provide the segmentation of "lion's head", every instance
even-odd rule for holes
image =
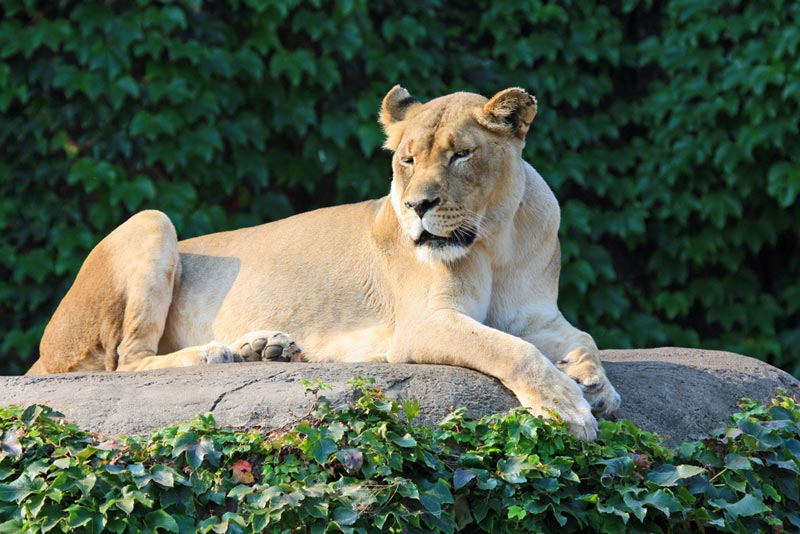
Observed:
[[[498,225],[507,223],[522,198],[525,181],[521,158],[525,136],[537,110],[536,99],[520,88],[511,88],[500,92],[490,99],[471,93],[457,93],[435,99],[423,105],[398,84],[383,99],[380,120],[387,137],[384,147],[394,151],[391,201],[405,235],[414,242],[419,259],[451,262],[463,257],[474,243],[491,236]]]

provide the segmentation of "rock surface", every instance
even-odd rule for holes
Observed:
[[[222,426],[277,428],[296,421],[307,413],[313,399],[306,397],[300,379],[320,379],[334,386],[323,394],[336,403],[356,398],[356,393],[345,383],[354,376],[372,376],[387,395],[398,399],[417,398],[421,407],[420,422],[435,424],[454,407],[466,406],[475,417],[517,406],[516,398],[495,379],[466,369],[428,365],[253,363],[126,373],[82,373],[29,377],[0,377],[0,405],[47,404],[83,428],[109,435],[148,433],[158,428],[190,419],[199,413],[211,411]],[[682,439],[699,436],[725,424],[741,396],[767,402],[779,387],[800,394],[800,383],[785,372],[751,358],[730,353],[680,348],[662,348],[642,350],[606,350],[601,353],[609,377],[622,396],[623,404],[617,415],[665,437],[667,445],[674,446]]]

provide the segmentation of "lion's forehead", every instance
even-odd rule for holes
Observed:
[[[423,124],[412,124],[407,128],[404,140],[401,144],[399,152],[403,154],[412,154],[418,157],[425,155],[430,156],[437,156],[444,152],[449,152],[473,149],[486,142],[489,135],[477,122],[472,116],[460,116],[457,120],[443,121],[434,125]]]
[[[405,149],[423,152],[430,152],[437,149],[446,150],[465,148],[459,145],[478,143],[478,138],[489,134],[478,122],[475,118],[475,113],[486,103],[486,98],[480,95],[469,93],[456,93],[435,99],[419,107],[419,110],[408,119],[404,134],[404,140],[401,145],[405,144]]]

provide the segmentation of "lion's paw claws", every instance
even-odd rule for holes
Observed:
[[[589,402],[593,415],[607,417],[618,409],[621,403],[621,398],[607,378],[601,363],[595,352],[577,348],[555,363],[558,367],[578,384],[585,398]]]

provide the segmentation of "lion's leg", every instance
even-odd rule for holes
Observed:
[[[185,348],[169,354],[157,355],[158,344],[163,334],[167,316],[172,302],[173,290],[181,271],[178,250],[177,237],[173,226],[166,216],[159,212],[143,212],[133,217],[116,231],[122,234],[114,242],[113,271],[119,278],[123,288],[124,308],[118,325],[120,336],[117,345],[106,345],[107,360],[116,358],[116,371],[127,371],[224,363],[233,362],[233,353],[222,344],[213,342],[204,345]],[[137,240],[136,244],[122,242],[124,238]]]
[[[550,309],[548,313],[533,315],[528,319],[527,328],[520,336],[536,346],[563,371],[579,384],[586,398],[595,413],[606,416],[610,415],[618,409],[621,403],[621,398],[607,377],[599,357],[599,351],[592,337],[588,334],[572,326],[557,309]]]
[[[578,436],[590,440],[596,437],[597,425],[590,408],[579,387],[565,374],[559,371],[535,346],[520,338],[486,326],[460,313],[450,310],[440,310],[427,317],[424,323],[413,320],[407,322],[399,321],[391,341],[388,358],[392,363],[420,363],[454,365],[473,369],[498,379],[516,395],[521,404],[537,414],[549,416],[550,409],[556,411],[570,426],[571,431]]]
[[[232,351],[218,344],[212,344],[184,349],[165,356],[156,356],[158,343],[163,333],[167,314],[171,304],[174,284],[180,273],[177,239],[173,225],[162,212],[146,211],[135,215],[112,232],[91,251],[67,294],[58,307],[45,330],[40,346],[40,359],[29,371],[36,374],[96,370],[130,370],[191,365],[232,361]]]
[[[217,342],[213,342],[200,346],[189,347],[166,355],[144,355],[136,359],[129,360],[126,364],[118,366],[117,371],[132,371],[203,365],[231,363],[234,359],[232,351],[226,346]]]
[[[132,250],[126,250],[123,257],[119,253],[114,256],[114,272],[121,272],[124,286],[124,310],[120,325],[121,337],[116,347],[107,347],[106,351],[115,350],[117,358],[116,370],[123,371],[196,365],[204,363],[225,363],[233,360],[229,353],[222,348],[212,344],[184,349],[170,354],[156,357],[159,341],[163,334],[167,316],[172,300],[174,285],[181,275],[176,234],[172,225],[164,216],[155,221],[147,221],[130,229],[145,232],[146,238],[141,240],[146,242]]]

